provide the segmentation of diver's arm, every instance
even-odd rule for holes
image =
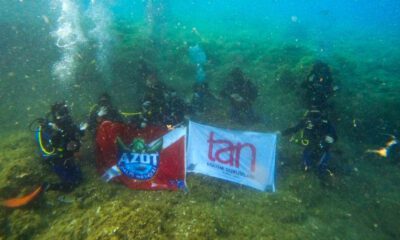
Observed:
[[[232,81],[230,79],[223,87],[221,91],[220,92],[220,96],[230,98],[230,95],[234,93],[233,88],[234,90],[234,85]]]
[[[91,131],[95,129],[97,124],[97,120],[98,114],[97,114],[99,109],[98,105],[94,105],[90,111],[89,116],[87,121],[88,123],[88,130]]]
[[[74,124],[70,126],[72,127],[73,135],[66,136],[69,138],[65,140],[67,141],[66,147],[66,150],[70,152],[77,152],[80,150],[81,144],[81,139],[84,135],[85,134],[85,130],[83,128],[81,131],[81,128]]]
[[[124,122],[124,117],[119,110],[113,107],[110,109],[110,113],[113,117],[113,121],[120,122]]]
[[[332,137],[335,143],[338,139],[338,138],[335,127],[329,122],[328,123],[328,135]]]
[[[248,102],[254,102],[258,96],[258,90],[255,84],[253,84],[249,79],[248,81],[248,92],[249,93],[245,94],[242,95],[246,95],[242,97]]]
[[[50,144],[51,142],[52,147],[56,148],[56,149],[61,147],[61,141],[62,143],[60,131],[58,128],[56,128],[52,126],[57,126],[53,123],[49,122],[49,126],[51,127],[50,140]]]
[[[295,133],[301,129],[305,127],[305,123],[304,121],[300,121],[298,124],[283,131],[282,132],[282,136],[285,136]]]
[[[326,133],[321,140],[319,145],[321,149],[329,150],[330,146],[337,141],[337,135],[334,126],[329,122],[327,122],[325,128]]]

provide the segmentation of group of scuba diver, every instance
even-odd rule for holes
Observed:
[[[301,85],[304,93],[304,103],[308,109],[301,120],[294,126],[278,132],[285,136],[291,135],[290,141],[299,142],[304,148],[302,158],[302,167],[304,171],[316,170],[318,176],[322,178],[332,174],[328,166],[331,155],[330,149],[332,144],[336,142],[338,138],[333,124],[328,118],[329,113],[333,111],[333,105],[330,100],[338,88],[333,83],[331,71],[328,65],[321,61],[316,61],[313,65],[311,71]],[[253,123],[261,120],[255,113],[252,106],[258,96],[257,87],[247,78],[243,74],[239,68],[234,68],[230,75],[230,81],[227,81],[221,93],[221,95],[229,99],[230,103],[230,115],[231,119],[240,123]]]
[[[193,96],[189,104],[180,98],[176,92],[161,81],[155,72],[144,71],[145,90],[141,100],[141,111],[136,114],[126,115],[113,105],[111,97],[108,93],[104,93],[99,96],[97,103],[90,111],[87,123],[77,125],[71,116],[69,108],[66,102],[57,102],[51,106],[50,112],[46,116],[35,121],[39,126],[35,131],[42,159],[49,165],[54,173],[58,176],[60,181],[56,183],[44,183],[41,187],[41,191],[52,190],[67,192],[71,191],[81,183],[83,178],[81,171],[76,162],[75,155],[79,152],[84,134],[88,132],[94,135],[98,126],[104,121],[120,122],[132,124],[139,128],[144,128],[149,125],[154,125],[166,127],[179,125],[185,121],[187,115],[194,116],[206,112],[208,105],[206,101],[226,99],[229,103],[229,115],[231,121],[242,124],[251,124],[260,120],[253,110],[253,105],[258,95],[258,90],[255,84],[248,78],[244,74],[240,68],[234,68],[230,73],[228,78],[219,94],[212,94],[206,81],[196,81],[193,87]],[[332,144],[337,141],[337,135],[334,127],[327,117],[328,115],[327,109],[331,109],[329,100],[335,91],[330,70],[327,64],[319,61],[314,64],[312,69],[302,85],[304,89],[304,97],[308,110],[298,124],[281,132],[282,136],[293,135],[298,132],[301,139],[291,138],[291,140],[298,140],[304,147],[302,159],[302,164],[305,171],[315,169],[319,177],[329,174],[328,164],[331,157],[330,149]]]
[[[64,101],[54,103],[51,107],[49,113],[43,118],[36,119],[31,124],[31,129],[35,123],[38,123],[38,128],[34,130],[42,159],[49,165],[54,173],[58,176],[60,181],[56,183],[45,183],[40,187],[44,190],[53,190],[67,192],[71,191],[81,183],[82,179],[82,174],[80,169],[76,162],[75,155],[79,152],[84,134],[87,132],[94,136],[98,127],[103,121],[110,121],[130,124],[140,128],[145,128],[149,125],[167,127],[176,126],[183,122],[187,112],[195,108],[199,111],[204,107],[199,99],[203,98],[204,89],[199,89],[195,88],[194,92],[193,103],[189,106],[177,95],[176,91],[168,87],[158,79],[157,74],[153,73],[145,76],[145,90],[141,100],[141,111],[137,113],[125,113],[120,111],[113,103],[110,95],[106,92],[102,93],[99,97],[96,104],[90,110],[87,122],[77,125],[72,118],[68,104]],[[201,87],[205,88],[206,84]]]
[[[81,172],[74,160],[74,153],[79,151],[81,140],[87,125],[87,130],[94,134],[100,123],[105,120],[116,122],[125,122],[134,123],[137,127],[144,128],[148,125],[173,126],[184,122],[186,114],[193,115],[200,114],[207,110],[206,98],[226,98],[229,102],[229,115],[231,120],[242,124],[255,122],[258,118],[253,109],[253,105],[258,95],[257,87],[250,79],[246,77],[240,68],[234,68],[230,73],[228,79],[218,96],[212,95],[205,81],[195,83],[193,87],[193,96],[191,102],[187,103],[172,89],[162,82],[154,71],[144,76],[145,90],[141,100],[141,113],[127,118],[112,104],[111,97],[106,93],[101,94],[96,105],[91,110],[87,124],[83,124],[79,127],[74,123],[65,102],[57,103],[52,106],[49,116],[44,119],[41,125],[41,131],[36,131],[43,136],[38,136],[43,157],[51,166],[53,170],[59,177],[62,182],[54,184],[47,184],[46,188],[53,190],[69,191],[79,184],[82,179]],[[295,126],[282,131],[283,136],[301,132],[301,142],[304,146],[302,161],[303,167],[307,171],[315,166],[319,175],[325,175],[328,170],[328,163],[331,157],[330,147],[337,139],[335,128],[328,119],[326,110],[329,103],[328,101],[335,91],[330,70],[327,64],[318,61],[314,65],[310,73],[302,85],[305,90],[305,101],[309,109],[302,120]]]

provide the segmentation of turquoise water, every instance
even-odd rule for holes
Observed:
[[[123,0],[115,1],[39,0],[0,0],[0,136],[0,199],[7,198],[31,191],[35,185],[55,177],[38,159],[33,135],[27,127],[31,121],[46,114],[53,102],[66,99],[72,107],[72,113],[77,122],[85,121],[90,108],[95,102],[99,93],[107,90],[122,111],[134,112],[139,110],[144,84],[138,71],[139,64],[144,61],[157,71],[162,81],[177,90],[180,97],[190,100],[197,70],[189,54],[189,47],[199,45],[205,52],[204,74],[212,92],[218,94],[233,67],[240,66],[245,74],[258,86],[259,94],[254,107],[265,122],[250,126],[232,124],[226,116],[228,103],[215,102],[211,111],[202,117],[202,122],[244,130],[269,131],[283,130],[300,119],[307,107],[302,103],[300,83],[305,79],[315,60],[324,60],[331,67],[335,84],[339,89],[333,98],[334,106],[331,116],[337,128],[339,141],[334,148],[331,165],[336,174],[324,185],[312,174],[303,173],[299,167],[302,148],[281,137],[279,141],[277,163],[277,194],[261,193],[239,186],[200,176],[188,176],[189,193],[161,192],[135,192],[118,185],[101,183],[95,170],[92,138],[86,137],[81,154],[81,164],[85,177],[84,183],[71,194],[47,193],[31,205],[17,210],[0,209],[0,239],[307,239],[399,239],[400,196],[398,185],[400,179],[399,164],[366,152],[384,145],[388,134],[399,135],[400,73],[398,66],[400,59],[400,2],[393,0],[374,1],[360,0],[342,1],[290,0],[252,1],[237,0],[225,1],[151,1]]]

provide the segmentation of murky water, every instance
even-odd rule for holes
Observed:
[[[141,1],[11,0],[0,0],[0,130],[0,198],[4,199],[26,194],[42,183],[57,180],[56,175],[39,157],[30,123],[40,117],[45,117],[54,101],[67,100],[74,119],[77,123],[86,121],[91,107],[95,104],[100,93],[107,91],[122,112],[139,112],[145,84],[143,73],[153,70],[165,84],[176,90],[179,97],[189,102],[193,94],[193,85],[201,80],[207,82],[213,94],[219,95],[233,68],[238,67],[257,86],[258,94],[253,108],[261,120],[255,124],[232,123],[229,118],[228,101],[210,101],[207,112],[196,117],[203,122],[228,128],[266,132],[283,130],[297,122],[307,109],[302,84],[317,59],[327,63],[331,69],[335,91],[330,101],[329,115],[336,128],[339,140],[332,149],[331,176],[322,181],[312,172],[303,172],[300,166],[303,147],[288,141],[290,137],[280,137],[278,144],[276,193],[266,193],[200,175],[188,175],[188,192],[173,192],[133,191],[115,183],[102,183],[96,169],[93,136],[85,135],[78,163],[84,175],[83,183],[70,193],[48,191],[28,205],[17,209],[0,208],[0,239],[336,239],[399,239],[400,195],[397,183],[400,179],[399,156],[389,159],[366,151],[384,146],[390,135],[399,135],[399,84],[400,3],[394,0],[374,1],[292,1],[286,0],[264,1],[201,1],[145,0]]]

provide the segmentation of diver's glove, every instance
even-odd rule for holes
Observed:
[[[336,85],[332,87],[332,90],[335,92],[339,90],[340,89],[339,86]]]
[[[147,125],[148,120],[145,118],[143,118],[141,123],[140,124],[140,128],[145,128]]]
[[[234,93],[230,95],[231,98],[237,102],[243,102],[244,100],[244,98],[238,94],[236,93]]]
[[[100,107],[100,108],[97,114],[98,117],[101,117],[107,114],[108,111],[106,107],[104,106]]]
[[[54,130],[58,130],[58,128],[56,124],[51,122],[50,123],[49,121],[48,126]]]
[[[335,139],[332,137],[328,135],[322,140],[321,141],[319,144],[319,147],[322,149],[328,149],[330,145],[334,143]]]
[[[328,135],[326,136],[325,137],[324,141],[329,144],[335,143],[333,142],[335,141],[334,138]]]
[[[152,101],[146,101],[142,103],[142,107],[144,110],[148,110],[149,106],[150,108],[151,102]]]
[[[88,123],[80,123],[79,128],[81,131],[85,131],[87,129],[88,125]]]

